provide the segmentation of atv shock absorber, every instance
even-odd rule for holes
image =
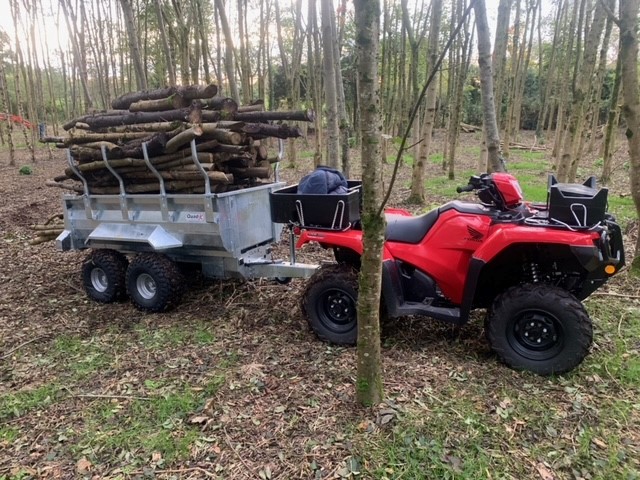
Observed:
[[[540,281],[539,276],[539,268],[537,263],[532,261],[528,263],[528,268],[529,278],[531,283],[537,283]]]

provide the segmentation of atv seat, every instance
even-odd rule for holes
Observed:
[[[417,244],[422,240],[429,230],[437,221],[439,214],[439,210],[437,208],[427,213],[419,216],[408,216],[393,214],[387,214],[386,217],[387,224],[385,236],[386,241],[392,241],[413,244]]]

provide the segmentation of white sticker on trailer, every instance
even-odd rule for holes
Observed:
[[[186,212],[185,215],[185,221],[191,223],[206,223],[206,219],[205,214],[204,212]]]

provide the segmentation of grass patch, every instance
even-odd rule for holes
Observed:
[[[608,198],[608,211],[614,214],[618,222],[623,226],[637,219],[636,209],[632,197],[623,197],[612,195],[610,191]]]
[[[513,171],[519,172],[525,170],[541,172],[548,171],[551,169],[551,165],[545,161],[512,161],[507,164],[508,170]],[[518,177],[519,173],[516,173],[514,175]]]
[[[487,385],[480,379],[468,379],[463,388],[440,385],[434,395],[431,391],[417,392],[407,411],[401,413],[392,429],[356,436],[356,450],[361,461],[367,468],[364,478],[393,479],[398,478],[433,479],[540,478],[540,468],[550,470],[555,478],[573,478],[574,472],[589,472],[589,478],[639,478],[638,464],[633,460],[636,448],[621,429],[621,425],[631,425],[638,408],[633,399],[595,399],[589,388],[581,384],[583,376],[548,379],[523,374],[521,378],[509,381],[491,380],[492,385]],[[488,477],[487,472],[496,472],[496,476]]]
[[[225,376],[217,375],[203,388],[194,389],[187,385],[167,385],[162,381],[146,380],[145,384],[152,392],[148,400],[136,399],[115,402],[111,401],[96,402],[89,411],[86,422],[87,427],[75,448],[77,454],[87,455],[97,461],[108,461],[116,457],[127,460],[133,464],[148,462],[153,453],[159,453],[164,462],[169,463],[187,459],[192,445],[201,435],[198,427],[189,425],[188,417],[194,414],[206,399],[215,393],[225,381]]]
[[[640,308],[615,299],[608,299],[606,303],[592,298],[587,301],[587,308],[596,328],[596,336],[599,348],[589,357],[587,363],[593,372],[603,379],[629,387],[635,387],[640,384],[640,348],[637,340],[640,336]]]
[[[425,181],[425,191],[430,194],[435,195],[445,196],[453,198],[457,198],[459,195],[456,191],[457,186],[466,185],[466,184],[470,176],[476,174],[472,169],[459,174],[457,179],[451,180],[446,176],[431,177]]]
[[[443,154],[441,153],[434,153],[429,156],[429,161],[434,164],[441,165],[442,165],[444,158]]]
[[[8,426],[2,426],[0,429],[0,443],[5,442],[12,443],[19,437],[20,433],[18,429]]]
[[[66,369],[76,379],[81,379],[109,367],[113,359],[113,355],[108,349],[112,347],[100,343],[98,337],[93,337],[89,339],[82,339],[78,337],[62,336],[55,339],[53,343],[51,353],[55,361]]]
[[[468,147],[464,147],[463,150],[466,153],[474,155],[480,155],[481,151],[482,153],[482,148],[479,146],[472,146]]]
[[[23,390],[14,394],[5,395],[0,398],[0,420],[20,417],[32,411],[44,409],[56,400],[60,393],[61,389],[59,385],[53,383],[44,385],[32,390]]]
[[[164,328],[154,329],[150,329],[144,326],[140,326],[136,328],[140,341],[145,347],[153,349],[163,347],[178,347],[189,344],[201,345],[202,346],[214,344],[217,339],[211,330],[211,324],[203,322],[186,328],[184,325],[177,325]]]
[[[298,158],[302,159],[313,158],[315,154],[316,153],[312,150],[303,150],[299,152],[298,153]]]

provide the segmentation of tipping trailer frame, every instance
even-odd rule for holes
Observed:
[[[272,257],[272,244],[279,242],[284,225],[272,221],[268,194],[286,184],[279,181],[276,168],[276,182],[224,193],[212,193],[209,177],[197,158],[195,141],[191,141],[192,160],[202,175],[205,189],[205,194],[170,194],[166,192],[164,179],[150,161],[145,144],[142,149],[146,167],[157,177],[160,194],[126,194],[123,178],[110,164],[103,146],[102,156],[105,166],[118,181],[120,194],[92,194],[86,180],[67,151],[67,159],[70,167],[83,184],[83,195],[63,195],[64,231],[56,238],[56,247],[62,251],[91,249],[107,251],[129,256],[143,254],[162,255],[174,263],[200,264],[204,276],[214,278],[249,278],[270,277],[282,279],[311,276],[318,266],[295,262],[295,249],[290,249],[290,261],[277,260]],[[85,281],[85,291],[96,300],[105,301],[91,294],[107,287],[103,268],[97,273],[93,271]],[[135,287],[128,279],[121,279],[130,295]]]

